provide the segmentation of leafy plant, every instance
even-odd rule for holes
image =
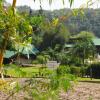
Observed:
[[[57,69],[57,74],[61,76],[67,74],[71,73],[70,72],[70,67],[66,66],[59,66]]]
[[[100,72],[99,74],[100,68],[100,63],[94,63],[90,65],[87,70],[87,74],[93,78],[100,78]]]
[[[46,70],[42,73],[46,74],[46,77],[42,78],[37,78],[25,79],[25,81],[23,80],[24,81],[23,85],[22,85],[18,83],[17,83],[13,86],[15,87],[9,90],[11,90],[8,98],[13,97],[14,97],[14,94],[16,94],[20,92],[21,91],[25,92],[23,93],[29,93],[27,94],[30,98],[34,98],[36,100],[48,100],[46,99],[50,100],[48,99],[53,100],[58,100],[60,91],[63,90],[66,92],[67,90],[72,88],[72,81],[76,80],[74,79],[76,78],[72,75],[68,74],[61,76],[63,75],[58,76],[57,72],[52,70],[53,71],[49,70],[51,71],[47,70]],[[27,98],[26,95],[23,97]],[[13,84],[13,82],[10,83]]]
[[[15,13],[15,10],[16,0],[13,0],[12,6],[8,7],[9,8],[4,9],[3,4],[4,3],[0,2],[0,15],[1,13],[0,18],[0,22],[2,22],[0,28],[0,36],[2,37],[0,43],[0,71],[2,72],[0,72],[3,79],[3,64],[2,66],[3,62],[3,59],[5,51],[9,42],[10,41],[15,48],[17,44],[17,46],[18,46],[22,44],[24,44],[28,42],[29,43],[28,39],[30,34],[32,33],[31,30],[32,32],[32,27],[30,26],[28,22],[26,22],[22,16]]]
[[[70,69],[71,70],[71,74],[73,74],[77,76],[80,76],[81,74],[81,68],[79,67],[71,66]]]

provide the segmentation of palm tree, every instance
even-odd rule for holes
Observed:
[[[72,51],[74,56],[78,58],[78,61],[82,63],[84,66],[84,62],[86,58],[87,59],[91,57],[93,58],[94,56],[95,51],[95,47],[93,43],[91,33],[87,32],[81,32],[77,37],[78,40],[76,42],[74,46]]]

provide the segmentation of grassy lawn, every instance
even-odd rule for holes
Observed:
[[[37,74],[39,74],[40,68],[36,67],[24,67],[26,68],[20,67],[22,68],[11,68],[6,70],[6,75],[8,75],[14,77],[32,77]]]
[[[96,83],[100,83],[100,79],[94,79],[93,77],[91,81],[91,78],[84,78],[78,77],[77,80],[81,82],[87,82]]]

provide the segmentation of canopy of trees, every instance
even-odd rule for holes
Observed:
[[[47,11],[42,10],[42,14],[50,20],[54,18],[58,18],[62,20],[63,19],[64,21],[63,22],[68,29],[69,29],[70,33],[75,34],[76,34],[82,31],[86,31],[93,32],[95,36],[100,37],[99,31],[100,27],[100,9],[83,9],[83,11],[84,15],[80,14],[82,15],[78,14],[77,16],[70,16],[71,13],[72,15],[72,10],[70,9],[60,9],[62,10]],[[31,10],[31,14],[32,16],[34,15],[38,15],[39,13],[39,11],[35,11],[30,9],[30,7],[29,7],[23,6],[25,7],[19,7],[17,8],[21,10],[19,10],[22,14],[23,12],[26,13],[24,12],[30,13]],[[76,8],[75,10],[77,10]]]

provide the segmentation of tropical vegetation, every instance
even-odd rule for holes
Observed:
[[[59,98],[59,93],[62,91],[66,92],[73,87],[73,83],[75,84],[77,77],[87,77],[100,78],[100,74],[99,73],[100,69],[99,67],[100,63],[87,63],[86,60],[88,61],[92,61],[95,59],[96,55],[96,47],[93,42],[92,39],[96,37],[95,33],[98,37],[98,29],[93,28],[95,29],[90,28],[89,21],[93,18],[88,19],[88,18],[93,15],[87,13],[88,11],[87,9],[81,10],[83,9],[77,9],[69,10],[67,13],[68,15],[65,14],[67,10],[62,10],[60,11],[65,12],[61,16],[55,11],[51,13],[55,13],[54,15],[44,14],[44,12],[41,8],[37,13],[33,14],[33,12],[30,8],[28,13],[22,11],[16,10],[16,4],[17,0],[13,0],[12,5],[8,6],[8,5],[4,6],[5,1],[1,0],[0,1],[0,70],[1,78],[4,79],[4,75],[6,77],[12,78],[26,78],[23,83],[20,84],[20,79],[19,80],[19,82],[11,83],[13,82],[8,82],[4,80],[1,81],[0,88],[1,90],[5,90],[7,91],[9,95],[7,99],[14,96],[17,92],[24,91],[28,93],[28,96],[35,100],[58,100]],[[34,46],[39,50],[38,54],[34,55],[37,57],[29,64],[28,63],[26,67],[21,64],[12,63],[3,65],[4,55],[6,50],[12,50],[16,52],[17,52],[17,57],[21,56],[20,55],[20,53],[24,48],[27,52],[28,57],[27,55],[28,60],[30,59],[28,51],[32,49],[32,46]],[[53,61],[60,65],[54,69],[49,69],[48,65],[47,65],[49,61]],[[75,0],[69,0],[70,6],[71,7],[74,1]],[[53,1],[54,0],[49,0],[49,1],[50,6]],[[86,17],[84,17],[83,11],[86,13]],[[84,19],[86,23],[82,23],[83,21]],[[62,0],[63,5],[64,4],[64,0]],[[89,25],[89,27],[86,27],[86,25]],[[40,0],[40,5],[42,1]],[[99,18],[95,20],[97,21]],[[77,23],[73,23],[76,22],[77,20]],[[36,0],[34,0],[35,3]],[[20,7],[17,8],[20,9]],[[99,16],[99,14],[96,15]],[[98,10],[97,13],[99,12]],[[71,44],[69,45],[66,44]],[[24,98],[27,99],[29,98]]]

